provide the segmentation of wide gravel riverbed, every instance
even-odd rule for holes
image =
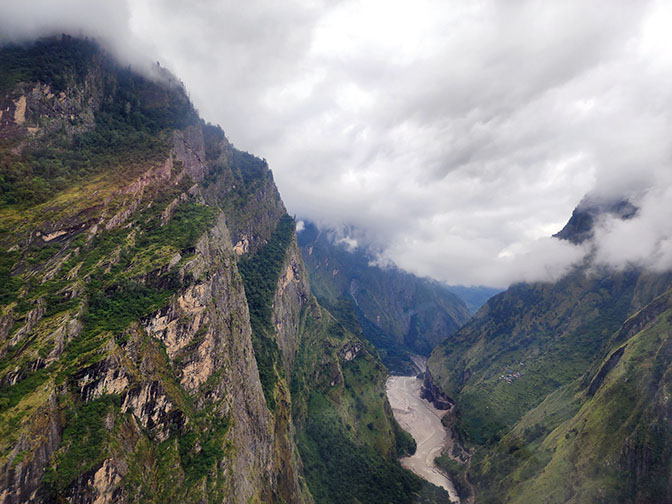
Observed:
[[[434,408],[432,404],[420,397],[422,381],[414,376],[390,376],[387,381],[387,395],[395,417],[398,423],[413,436],[417,444],[417,450],[413,456],[400,459],[402,465],[426,480],[447,490],[453,502],[460,502],[451,480],[438,470],[434,464],[434,460],[449,442],[449,438],[441,422],[441,417],[445,412]]]

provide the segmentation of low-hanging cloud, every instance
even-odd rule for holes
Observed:
[[[0,32],[5,40],[64,30],[98,37],[126,62],[160,61],[182,79],[205,119],[222,125],[236,146],[268,159],[290,212],[326,227],[350,230],[351,238],[377,252],[381,263],[392,262],[410,271],[451,283],[503,286],[519,280],[553,280],[584,258],[587,249],[548,237],[560,229],[586,192],[605,198],[633,198],[641,208],[636,217],[624,223],[604,218],[596,231],[595,258],[618,268],[633,264],[659,269],[670,268],[670,240],[663,224],[669,212],[670,126],[672,115],[672,60],[667,32],[672,13],[665,2],[568,1],[564,2],[472,2],[433,0],[294,0],[283,3],[255,0],[243,4],[217,0],[63,1],[31,0],[0,4]]]

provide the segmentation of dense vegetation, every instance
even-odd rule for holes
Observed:
[[[372,503],[411,503],[415,493],[419,492],[421,485],[419,479],[401,468],[399,464],[384,458],[367,446],[359,446],[352,441],[340,419],[328,406],[313,404],[320,400],[319,396],[313,396],[309,408],[312,414],[308,417],[300,446],[311,492],[318,502],[327,504],[358,501]]]
[[[0,59],[12,72],[2,72],[5,89],[26,81],[39,82],[49,86],[55,92],[64,92],[72,101],[74,90],[83,88],[85,79],[97,76],[104,79],[103,91],[105,98],[93,112],[95,116],[94,124],[89,124],[78,117],[67,119],[57,118],[45,120],[46,136],[23,149],[20,156],[7,151],[0,164],[0,205],[26,205],[43,202],[76,182],[101,173],[127,178],[139,164],[165,159],[168,151],[168,139],[160,132],[173,128],[182,128],[198,122],[198,116],[184,93],[173,83],[157,84],[128,69],[109,72],[109,62],[100,60],[96,43],[63,37],[62,39],[48,39],[30,45],[4,48],[0,53]],[[86,104],[78,103],[79,112],[86,115]]]
[[[20,278],[12,275],[12,269],[20,256],[18,251],[9,252],[3,249],[0,249],[0,305],[7,305],[17,298],[22,282]]]
[[[73,79],[77,84],[82,84],[93,58],[98,52],[98,46],[93,42],[88,40],[74,39],[66,34],[58,38],[44,39],[38,42],[24,45],[5,45],[0,52],[0,66],[3,70],[0,74],[0,92],[4,93],[10,91],[18,84],[24,82],[42,82],[52,86],[55,92],[65,91]]]
[[[285,215],[280,220],[268,243],[252,256],[243,258],[239,263],[239,270],[243,279],[248,304],[253,335],[253,342],[261,381],[267,403],[271,410],[275,410],[275,401],[274,392],[278,377],[283,372],[280,363],[280,351],[274,335],[275,330],[271,321],[273,297],[285,258],[287,249],[294,235],[295,223],[292,217]]]
[[[106,415],[111,415],[120,405],[119,396],[107,395],[78,407],[67,410],[66,427],[63,433],[63,444],[68,449],[60,451],[52,467],[48,470],[44,480],[46,493],[49,497],[54,498],[64,491],[69,484],[80,474],[94,467],[105,459],[107,455],[106,445],[110,437],[109,431],[105,426],[104,420]]]
[[[466,465],[454,460],[448,453],[444,453],[435,459],[436,466],[442,470],[450,479],[460,499],[468,499],[471,495],[471,490],[466,475],[467,469]]]

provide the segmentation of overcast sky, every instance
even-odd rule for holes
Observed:
[[[605,218],[597,233],[598,260],[619,268],[635,263],[662,270],[672,266],[671,120],[672,116],[672,11],[669,2],[564,0],[553,2],[433,0],[294,1],[134,0],[112,2],[25,0],[0,4],[0,32],[7,37],[26,37],[51,30],[87,33],[107,42],[125,62],[159,61],[181,78],[204,119],[221,125],[234,145],[268,160],[289,212],[341,230],[348,225],[356,240],[380,252],[380,264],[395,263],[404,269],[454,284],[504,286],[516,281],[554,279],[587,251],[548,237],[563,226],[582,197],[591,191],[602,197],[629,197],[643,209],[627,224]]]

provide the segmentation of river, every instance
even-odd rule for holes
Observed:
[[[434,408],[432,404],[420,397],[422,380],[412,376],[390,376],[386,382],[387,394],[395,418],[402,427],[413,436],[418,446],[413,456],[400,459],[402,465],[424,479],[445,489],[449,494],[452,501],[459,502],[459,498],[450,479],[437,469],[433,461],[449,443],[449,437],[440,419],[445,412]]]

